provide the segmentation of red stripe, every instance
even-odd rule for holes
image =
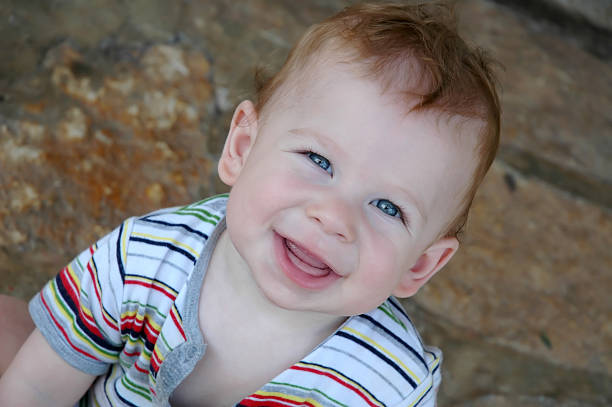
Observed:
[[[134,367],[139,371],[146,374],[150,373],[147,371],[149,370],[144,369],[139,366],[138,365],[138,361],[137,361],[134,363]]]
[[[96,294],[101,309],[100,310],[104,320],[109,327],[116,331],[120,331],[117,326],[115,321],[111,321],[107,318],[103,303],[101,299],[101,296],[98,289],[97,280],[91,267],[91,261],[87,264],[87,268],[90,274],[92,281]]]
[[[348,383],[341,380],[337,377],[327,372],[320,371],[312,368],[308,368],[294,365],[289,369],[307,371],[316,374],[322,375],[328,377],[342,385],[348,388],[360,396],[368,405],[373,407],[377,407],[377,404],[373,404],[367,397],[364,393],[354,386]]]
[[[291,400],[287,400],[281,399],[277,397],[267,397],[262,400],[255,400],[251,398],[256,395],[252,395],[238,403],[247,407],[287,407],[288,404],[299,406],[304,405],[312,406],[312,404],[294,404],[297,403]],[[288,401],[290,403],[282,403],[274,400]]]
[[[60,273],[60,278],[70,297],[74,304],[79,304],[78,295],[73,288],[79,285],[75,283],[70,274],[67,267],[64,267]]]
[[[266,395],[254,393],[243,401],[249,401],[253,403],[252,405],[263,406],[277,405],[282,406],[286,406],[287,404],[291,404],[297,406],[302,406],[315,407],[313,404],[305,400],[301,401],[288,399],[278,396]],[[251,400],[254,398],[262,400]],[[280,401],[285,403],[277,403]],[[241,404],[245,404],[242,401]],[[275,404],[269,404],[273,402]]]
[[[134,317],[129,317],[122,320],[122,326],[124,331],[130,329],[134,332],[140,334],[144,333],[147,340],[152,343],[155,343],[159,332],[150,326],[150,323],[144,321],[144,323],[140,320],[133,316]]]
[[[141,350],[137,349],[136,351],[132,352],[127,352],[124,348],[123,353],[124,355],[128,357],[132,357],[140,354],[141,352]]]
[[[154,351],[153,351],[151,359],[151,366],[153,371],[157,373],[159,370],[159,366],[160,368],[161,361],[159,361]]]
[[[66,266],[60,273],[60,279],[70,298],[75,305],[78,309],[78,315],[81,321],[86,325],[88,332],[96,336],[101,339],[105,339],[103,335],[96,324],[94,318],[84,312],[83,307],[80,306],[80,300],[75,292],[71,287],[76,287],[78,284],[75,283],[70,274]]]
[[[181,325],[174,314],[174,307],[170,310],[170,314],[174,322],[176,327],[179,331],[180,332],[183,339],[186,340],[186,336],[183,330]]]
[[[87,268],[88,270],[93,283],[96,295],[99,303],[102,303],[101,298],[100,291],[99,293],[98,287],[96,283],[97,280],[94,274],[93,270],[91,266],[91,259],[90,262],[87,263]]]
[[[125,285],[138,285],[153,289],[158,291],[162,293],[172,300],[173,302],[176,297],[176,295],[172,293],[170,293],[161,287],[158,286],[151,283],[148,283],[137,280],[126,279],[125,281]]]
[[[82,354],[96,361],[100,361],[99,359],[75,346],[70,340],[66,332],[63,328],[58,322],[53,315],[49,306],[46,302],[41,292],[40,297],[48,313],[52,319],[56,326],[61,332],[65,338],[67,342],[73,349]]]

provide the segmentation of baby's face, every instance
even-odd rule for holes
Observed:
[[[425,281],[410,280],[410,270],[456,214],[475,165],[473,137],[460,136],[453,120],[439,119],[435,113],[406,113],[406,107],[381,94],[378,85],[337,69],[322,69],[311,85],[304,88],[298,97],[290,93],[290,102],[276,102],[258,122],[258,127],[240,131],[253,131],[255,140],[232,186],[228,206],[227,220],[229,237],[263,292],[270,300],[283,308],[323,312],[336,315],[354,315],[374,309],[390,295],[411,296]],[[463,123],[463,132],[477,127]]]

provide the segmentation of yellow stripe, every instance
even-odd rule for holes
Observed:
[[[136,316],[136,320],[142,322],[146,319],[149,325],[151,325],[155,330],[159,332],[161,328],[161,326],[156,323],[149,315],[144,315],[140,314],[136,311],[128,311],[121,314],[121,320],[122,320],[127,317],[131,317]]]
[[[70,329],[74,336],[78,338],[86,345],[88,350],[91,350],[98,354],[103,360],[108,360],[111,356],[98,350],[97,345],[86,336],[76,329],[74,317],[67,312],[64,308],[62,300],[58,298],[58,291],[54,280],[50,280],[53,287],[52,291],[53,295],[52,299],[55,304],[55,310],[60,312],[64,317],[64,321],[71,321]]]
[[[165,358],[164,355],[161,354],[157,346],[155,346],[153,352],[156,356],[156,359],[159,360],[160,366],[164,362]]]
[[[196,257],[198,257],[199,253],[195,250],[189,246],[174,239],[157,236],[152,235],[150,234],[140,233],[134,232],[133,235],[136,236],[149,238],[151,239],[165,241],[170,242],[175,245],[184,248]]]
[[[71,278],[71,282],[75,284],[76,288],[76,292],[75,294],[80,296],[81,289],[80,284],[81,286],[81,279],[77,277],[74,270],[72,266],[73,263],[71,263],[67,266],[67,270]],[[83,313],[93,320],[95,320],[92,313],[90,309],[85,307],[81,301],[79,300],[78,306]],[[82,272],[85,273],[85,271]]]
[[[286,393],[272,392],[263,391],[259,390],[255,394],[266,397],[278,397],[283,399],[290,400],[296,402],[308,402],[317,407],[323,407],[323,405],[311,398],[305,398],[292,395],[284,394]]]
[[[100,307],[100,311],[106,316],[108,321],[113,321],[116,324],[115,329],[119,330],[120,321],[116,321],[114,317],[105,310],[103,298],[104,297],[102,287],[98,283],[98,275],[97,268],[93,259],[93,254],[88,263],[90,264],[94,274],[92,281],[92,283],[98,288],[97,291],[100,295],[99,303]],[[91,297],[93,294],[96,298],[91,299],[90,297],[90,302],[98,301],[97,296],[95,296],[95,293],[91,293],[87,294]],[[104,324],[108,325],[107,321],[104,321]],[[88,271],[86,275],[89,275]]]
[[[347,382],[361,390],[363,394],[367,396],[372,403],[382,406],[369,392],[369,391],[364,388],[356,382],[347,377],[340,372],[333,370],[317,365],[312,365],[307,363],[299,362],[295,365],[306,367],[312,369],[326,372],[334,376],[339,377],[346,382]]]
[[[125,221],[121,241],[121,250],[122,262],[124,266],[126,265],[127,261],[127,252],[126,254],[127,246],[126,242],[127,238],[127,227],[128,223],[126,222]]]
[[[154,280],[148,277],[144,277],[136,275],[129,275],[129,280],[137,280],[152,284],[153,285],[164,289],[170,292],[176,296],[179,293],[176,291],[171,287],[159,281]]]
[[[407,406],[408,407],[412,407],[419,401],[420,401],[422,396],[432,387],[433,383],[433,378],[432,376],[432,381],[429,386],[424,389],[416,398],[414,402]]]
[[[385,348],[365,335],[349,327],[343,327],[342,330],[350,332],[358,336],[364,340],[380,350],[397,363],[406,370],[415,381],[420,385],[421,381],[417,375],[403,363],[400,359]]]
[[[81,279],[77,277],[77,276],[73,268],[73,263],[71,262],[67,267],[68,273],[69,273],[71,277],[71,281],[76,285],[76,293],[78,294],[80,291],[80,287]]]
[[[125,340],[125,344],[124,351],[131,353],[137,351],[139,352],[138,357],[143,359],[150,363],[151,355],[146,352],[145,344],[144,339],[140,337],[136,338],[133,338],[128,335]]]

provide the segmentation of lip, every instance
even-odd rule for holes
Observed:
[[[274,233],[274,249],[277,262],[284,274],[294,283],[303,288],[311,290],[321,290],[327,287],[341,277],[331,267],[327,274],[320,276],[315,276],[308,273],[298,266],[295,261],[291,259],[288,249],[285,243],[286,238],[275,232]]]

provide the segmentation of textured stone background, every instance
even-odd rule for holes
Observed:
[[[299,34],[309,25],[353,1],[224,1],[100,0],[32,1],[3,0],[0,9],[0,292],[28,298],[77,252],[126,217],[161,207],[186,203],[225,189],[216,179],[216,162],[234,104],[250,94],[253,69],[255,65],[277,66]],[[612,404],[612,45],[609,2],[463,0],[457,3],[461,30],[470,39],[490,49],[506,68],[502,71],[504,120],[501,151],[475,202],[462,249],[446,270],[406,304],[428,342],[445,350],[444,378],[440,402],[441,406],[606,406]],[[532,5],[546,2],[544,13]]]

